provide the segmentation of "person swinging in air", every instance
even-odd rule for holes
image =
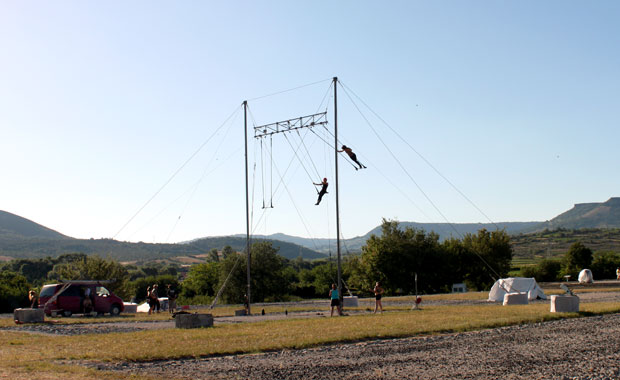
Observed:
[[[365,166],[357,160],[356,154],[352,151],[353,150],[345,145],[342,145],[341,150],[338,150],[338,152],[345,152],[350,158],[350,159],[358,165],[359,165],[359,169],[362,169],[367,167]],[[357,170],[358,170],[358,168],[354,168]]]
[[[315,205],[319,205],[323,196],[323,195],[327,193],[327,189],[328,185],[327,178],[323,178],[323,181],[320,183],[312,183],[317,186],[322,186],[322,187],[318,195],[318,199]]]

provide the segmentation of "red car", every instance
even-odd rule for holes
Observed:
[[[39,296],[39,307],[44,309],[45,315],[62,315],[68,317],[75,313],[84,313],[95,312],[99,314],[109,313],[114,316],[119,315],[124,309],[124,305],[122,299],[110,292],[102,283],[102,281],[71,281],[59,284],[52,284],[43,286]]]

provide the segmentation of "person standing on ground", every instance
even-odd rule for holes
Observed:
[[[620,267],[618,267],[616,271],[617,279],[618,280],[620,280]]]
[[[384,292],[383,288],[380,286],[380,282],[377,281],[373,291],[375,295],[375,307],[374,312],[375,314],[379,308],[381,313],[383,312],[383,311],[381,299]]]
[[[342,145],[342,150],[338,150],[338,152],[345,152],[350,158],[350,159],[358,165],[359,165],[359,169],[367,168],[365,166],[358,161],[356,155],[352,150],[352,149],[346,146],[347,145]],[[357,170],[358,170],[358,168],[354,168]]]
[[[148,314],[150,315],[151,314],[153,309],[153,305],[151,297],[151,286],[148,286],[146,292],[146,301],[149,306]]]
[[[169,313],[174,313],[176,310],[176,301],[178,297],[178,296],[177,292],[175,288],[172,284],[168,284],[167,286],[167,290],[168,304]]]
[[[30,290],[29,293],[29,298],[30,304],[31,302],[30,308],[35,309],[37,309],[39,306],[38,301],[38,297],[35,291],[34,290]]]
[[[154,284],[151,290],[151,306],[154,313],[156,308],[158,314],[160,311],[160,305],[158,291],[158,285]]]
[[[338,315],[341,315],[341,309],[339,292],[336,286],[336,284],[332,284],[329,294],[331,301],[331,310],[330,317],[334,316],[333,315],[334,309],[335,306],[337,309]]]
[[[318,199],[315,205],[319,205],[322,199],[323,195],[327,193],[327,189],[328,185],[327,178],[323,178],[323,181],[320,183],[312,183],[317,186],[322,186],[318,196]]]
[[[246,315],[249,315],[249,299],[247,295],[248,294],[244,294],[244,309],[246,313]]]

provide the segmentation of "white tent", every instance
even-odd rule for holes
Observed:
[[[518,278],[506,278],[497,280],[489,292],[489,301],[499,302],[503,302],[505,293],[528,293],[528,299],[533,300],[538,298],[543,299],[547,299],[543,291],[538,285],[534,278]]]
[[[591,270],[587,269],[584,269],[579,273],[578,278],[579,283],[593,283],[593,276]]]

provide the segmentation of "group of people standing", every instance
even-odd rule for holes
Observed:
[[[157,283],[152,286],[147,287],[147,302],[149,305],[149,309],[148,314],[155,313],[155,312],[159,313],[161,308],[161,304],[159,298],[158,287]],[[168,309],[169,313],[173,314],[176,310],[176,301],[178,297],[178,294],[175,288],[170,284],[167,285]]]
[[[340,296],[339,291],[335,283],[333,283],[329,292],[329,294],[331,301],[331,310],[330,317],[332,317],[334,312],[334,308],[336,308],[338,315],[342,315],[342,307],[340,301]],[[383,309],[381,300],[384,292],[384,289],[381,287],[380,282],[377,281],[373,290],[375,297],[375,306],[374,313],[376,313],[378,309],[383,314]]]

